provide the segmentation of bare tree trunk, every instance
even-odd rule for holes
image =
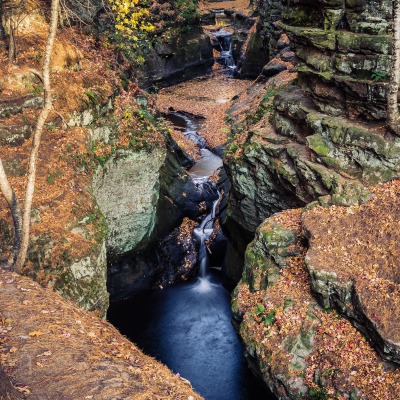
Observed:
[[[8,59],[8,63],[10,67],[16,60],[16,46],[15,29],[14,25],[13,16],[11,16],[9,22],[9,42]]]
[[[5,28],[3,24],[3,20],[5,13],[4,0],[0,0],[0,38],[1,40],[5,40],[6,36]]]
[[[388,128],[396,134],[400,135],[400,115],[398,107],[398,98],[400,75],[400,0],[393,0],[393,34],[392,57],[391,78],[388,89],[387,116],[387,122]]]
[[[12,255],[9,261],[11,267],[16,261],[19,251],[21,243],[22,227],[22,216],[21,211],[18,200],[7,178],[3,165],[1,158],[0,160],[0,190],[4,196],[7,202],[10,209],[13,221],[14,229],[14,242]]]
[[[22,233],[21,247],[14,267],[16,272],[21,272],[26,259],[29,242],[32,203],[35,186],[35,182],[38,154],[43,128],[49,113],[52,107],[52,103],[50,79],[50,65],[52,52],[57,28],[59,0],[52,0],[51,11],[50,29],[44,57],[43,73],[44,93],[45,101],[37,122],[33,137],[33,142],[29,162],[27,186],[25,196]]]

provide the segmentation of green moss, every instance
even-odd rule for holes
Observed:
[[[308,145],[310,148],[312,150],[317,154],[324,157],[328,155],[331,151],[330,147],[328,146],[321,134],[316,134],[309,136],[306,138]]]
[[[232,312],[235,316],[236,315],[239,313],[238,303],[236,299],[232,301],[231,306]]]

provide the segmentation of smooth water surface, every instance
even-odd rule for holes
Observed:
[[[195,391],[199,392],[206,400],[264,400],[276,398],[271,394],[267,393],[247,368],[241,343],[231,323],[230,294],[222,284],[218,275],[213,273],[205,278],[198,278],[193,282],[179,285],[143,295],[132,300],[128,303],[110,306],[108,319],[145,352],[161,361],[174,371],[191,382]]]

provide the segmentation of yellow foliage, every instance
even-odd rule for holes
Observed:
[[[146,20],[150,14],[148,10],[140,5],[140,0],[108,0],[115,18],[115,27],[117,34],[127,37],[130,37],[135,31],[152,32],[155,28],[150,22]],[[136,35],[131,39],[137,40]]]

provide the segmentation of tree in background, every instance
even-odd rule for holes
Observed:
[[[125,0],[109,0],[111,12],[114,16],[116,33],[130,39],[138,40],[137,34],[140,32],[150,32],[154,30],[154,26],[147,20],[150,15],[148,8],[141,6],[139,0],[133,0],[129,1]]]
[[[388,90],[387,117],[387,124],[390,130],[399,135],[400,135],[400,115],[398,107],[398,98],[400,75],[400,0],[393,0],[393,31],[392,58],[391,77]]]
[[[52,106],[51,88],[50,81],[50,65],[52,52],[57,28],[59,5],[59,0],[52,0],[51,7],[51,12],[50,27],[44,57],[43,70],[44,104],[38,118],[33,135],[33,140],[28,169],[27,183],[24,202],[24,210],[22,219],[17,199],[7,179],[1,160],[0,161],[0,189],[4,196],[10,208],[13,218],[15,231],[13,257],[11,259],[11,267],[17,272],[21,272],[26,259],[29,242],[32,203],[35,186],[36,173],[38,153],[44,126]]]
[[[33,12],[36,7],[34,3],[29,0],[0,0],[0,8],[2,20],[1,27],[1,36],[8,38],[8,64],[11,65],[17,62],[18,48],[18,28],[26,17]]]

